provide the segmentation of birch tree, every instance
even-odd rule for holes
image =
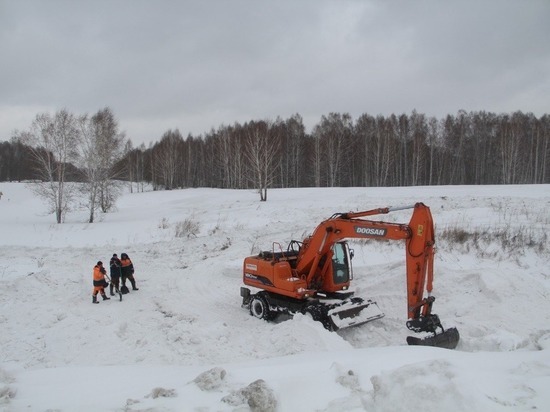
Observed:
[[[159,144],[155,145],[153,151],[155,172],[158,179],[165,189],[170,190],[176,188],[181,182],[177,179],[179,174],[181,173],[182,159],[180,150],[183,143],[183,139],[180,132],[177,129],[173,131],[171,129],[164,134]]]
[[[319,140],[323,148],[326,155],[324,161],[326,168],[328,186],[331,187],[337,186],[341,183],[342,177],[341,169],[342,165],[342,160],[344,156],[344,149],[347,141],[352,132],[352,120],[349,114],[330,113],[328,116],[322,116],[320,125],[315,127],[314,134]]]
[[[89,223],[94,223],[95,211],[100,210],[105,213],[113,208],[119,193],[119,186],[116,179],[122,176],[121,171],[115,167],[118,161],[122,157],[124,136],[118,130],[118,123],[110,108],[104,108],[90,118],[86,115],[79,117],[79,125],[82,137],[81,156],[81,168],[85,177],[84,191],[87,197],[87,207],[89,211]]]
[[[33,158],[37,174],[41,182],[30,185],[34,193],[45,200],[48,204],[51,212],[55,213],[56,220],[58,224],[62,223],[66,214],[70,209],[72,201],[75,195],[75,186],[68,183],[69,173],[71,162],[75,163],[78,158],[78,149],[81,136],[76,117],[64,109],[57,112],[52,117],[49,113],[38,114],[33,122],[29,131],[21,134],[21,140],[31,147],[30,152]]]
[[[267,201],[267,191],[276,175],[281,159],[279,153],[280,140],[277,137],[270,134],[270,125],[264,121],[252,122],[247,125],[247,143],[245,152],[250,165],[251,172],[250,176],[260,194],[260,201]]]

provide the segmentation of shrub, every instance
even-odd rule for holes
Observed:
[[[179,238],[184,237],[190,238],[191,236],[196,237],[199,232],[200,226],[198,222],[188,218],[175,224],[175,237]]]
[[[168,218],[164,217],[160,222],[159,221],[158,228],[163,229],[168,229],[170,225],[169,222]]]

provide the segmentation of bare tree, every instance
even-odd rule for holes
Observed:
[[[428,180],[427,184],[430,185],[434,184],[434,163],[435,161],[434,156],[437,145],[437,138],[439,135],[439,123],[435,117],[430,117],[428,124],[428,134],[429,156],[429,163]]]
[[[533,183],[541,183],[548,182],[549,178],[547,175],[550,163],[550,116],[546,114],[540,118],[536,132],[536,137],[534,151],[535,149],[534,176]]]
[[[247,131],[247,143],[245,152],[251,168],[251,179],[254,183],[260,194],[260,201],[267,201],[267,191],[276,175],[281,160],[278,154],[280,143],[278,136],[275,136],[270,133],[270,126],[267,122],[261,121],[259,122],[252,122],[246,127]]]
[[[133,163],[135,170],[135,175],[136,187],[138,191],[144,192],[145,174],[145,165],[146,161],[145,156],[145,144],[142,143],[139,148],[134,151],[134,159]]]
[[[216,159],[216,165],[221,173],[220,177],[221,183],[221,187],[228,188],[242,188],[244,163],[243,154],[244,151],[242,139],[239,137],[242,133],[242,126],[236,123],[235,127],[227,126],[221,126],[216,133],[216,149],[215,153]]]
[[[101,164],[98,145],[96,139],[96,133],[94,125],[87,115],[82,115],[78,120],[79,126],[82,134],[81,157],[81,168],[84,174],[85,182],[85,186],[83,186],[83,191],[87,197],[87,201],[86,205],[89,211],[89,224],[94,222],[95,211],[99,208],[98,200],[99,194],[99,188],[101,176]]]
[[[181,173],[182,160],[181,153],[181,148],[183,143],[183,139],[178,129],[174,130],[168,130],[163,136],[160,142],[153,148],[153,152],[155,173],[159,182],[163,185],[165,189],[169,190],[173,189],[181,184],[181,181],[178,181],[178,174]]]
[[[362,185],[379,187],[387,184],[388,179],[391,166],[392,154],[390,148],[391,143],[394,138],[393,132],[387,130],[391,123],[379,114],[376,118],[363,113],[356,122],[355,132],[362,144],[359,148],[364,157],[363,162],[363,174]]]
[[[146,155],[151,152],[148,151],[143,143],[138,148],[134,148],[132,143],[129,139],[124,142],[122,153],[123,152],[122,156],[116,164],[116,174],[120,173],[121,177],[129,182],[130,193],[134,193],[134,182],[137,191],[143,192],[146,178]]]
[[[351,116],[347,113],[343,114],[335,113],[331,113],[327,116],[322,116],[320,125],[315,127],[313,132],[315,136],[320,142],[322,152],[324,152],[324,156],[318,159],[319,163],[315,166],[321,170],[326,165],[326,169],[328,186],[333,187],[341,184],[343,176],[342,172],[344,155],[346,147],[349,143],[353,128]],[[321,159],[324,165],[321,165]]]
[[[410,177],[410,184],[414,186],[426,183],[425,182],[425,174],[426,170],[424,169],[426,153],[426,143],[428,132],[428,126],[426,118],[424,114],[420,114],[415,110],[413,110],[410,120],[412,143],[412,148],[410,170],[411,170]]]
[[[127,140],[125,144],[123,149],[124,157],[122,163],[120,167],[129,183],[130,193],[133,193],[133,183],[136,182],[136,186],[138,185],[136,165],[136,161],[135,151],[131,140]]]
[[[313,130],[312,155],[312,170],[314,186],[317,187],[321,187],[322,181],[322,160],[324,155],[323,146],[321,143],[321,139],[320,126],[316,125]]]
[[[118,123],[110,109],[105,107],[90,118],[86,115],[79,117],[79,124],[82,136],[81,157],[81,165],[85,178],[85,192],[88,198],[87,206],[90,213],[89,218],[89,223],[93,223],[96,209],[105,213],[112,209],[119,194],[119,188],[116,180],[120,175],[115,166],[122,154],[124,136],[118,132]]]
[[[286,174],[286,178],[284,182],[284,187],[299,187],[300,183],[303,179],[302,175],[305,161],[303,163],[304,154],[305,126],[304,126],[302,117],[298,114],[293,114],[285,123],[287,137],[286,152],[286,163],[287,165],[284,171]]]
[[[55,213],[57,223],[62,223],[74,196],[74,186],[67,182],[70,165],[78,158],[78,148],[81,136],[75,116],[64,109],[55,113],[53,117],[47,113],[37,115],[31,126],[30,131],[21,134],[20,139],[30,146],[36,169],[41,182],[32,185],[31,189],[39,196],[47,201],[51,209]]]

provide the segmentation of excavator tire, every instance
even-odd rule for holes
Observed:
[[[250,302],[250,314],[255,317],[261,319],[266,320],[271,320],[273,316],[270,309],[266,299],[262,296],[257,294],[253,296]]]

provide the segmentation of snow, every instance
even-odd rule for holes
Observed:
[[[0,283],[0,411],[365,411],[513,411],[550,410],[550,280],[548,234],[550,227],[550,185],[272,189],[267,202],[260,202],[257,192],[244,190],[194,189],[124,194],[117,202],[117,211],[99,216],[98,222],[88,225],[86,210],[71,212],[61,226],[24,183],[0,183]],[[509,234],[506,241],[490,236],[459,244],[437,238],[434,287],[435,309],[445,327],[457,327],[462,338],[456,350],[407,346],[404,256],[401,242],[349,241],[355,251],[353,288],[358,296],[375,301],[386,316],[361,326],[331,333],[307,316],[269,323],[251,317],[240,301],[243,257],[305,237],[324,219],[335,213],[414,204],[420,201],[430,206],[436,225],[436,235],[450,229]],[[94,306],[91,301],[93,265],[99,260],[108,261],[112,253],[128,253],[134,262],[139,290]],[[199,226],[196,234],[176,238],[176,226],[186,220]],[[383,216],[388,221],[409,222],[410,209]]]

